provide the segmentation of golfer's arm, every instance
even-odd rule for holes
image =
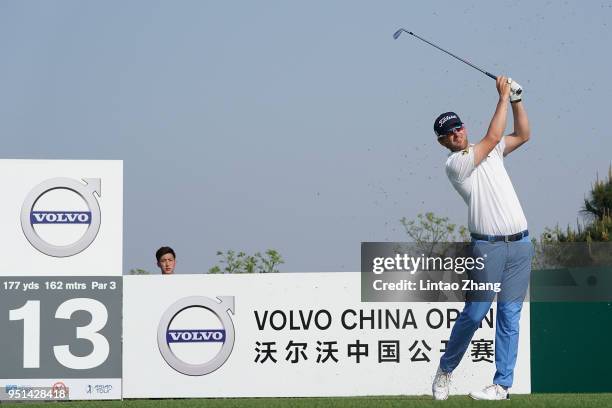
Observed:
[[[487,133],[479,143],[474,146],[474,165],[478,166],[496,146],[501,140],[506,125],[508,101],[504,98],[500,98],[497,104],[496,109],[489,126]]]
[[[529,140],[530,136],[530,127],[526,111],[522,102],[511,103],[513,113],[514,129],[513,133],[509,134],[505,141],[506,143],[504,151],[504,157]]]

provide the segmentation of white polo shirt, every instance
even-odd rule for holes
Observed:
[[[515,191],[503,163],[503,153],[505,146],[506,135],[500,142],[478,166],[474,166],[474,145],[470,145],[464,150],[450,153],[446,163],[446,173],[452,184],[462,197],[468,206],[468,228],[470,232],[488,235],[511,235],[527,229],[527,222]]]

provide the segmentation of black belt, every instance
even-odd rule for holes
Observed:
[[[506,242],[513,242],[518,241],[525,237],[529,236],[528,230],[523,231],[516,234],[504,236],[505,235],[484,235],[473,233],[470,234],[473,239],[478,240],[493,242],[503,241]]]

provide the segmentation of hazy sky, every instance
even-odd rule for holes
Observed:
[[[124,161],[124,270],[139,267],[154,271],[154,249],[169,244],[178,251],[177,273],[202,273],[217,263],[216,250],[234,249],[252,252],[277,248],[286,260],[281,271],[358,271],[361,241],[406,241],[398,219],[429,211],[450,217],[453,222],[467,224],[467,208],[446,178],[443,167],[447,152],[434,140],[433,119],[444,110],[455,110],[467,124],[471,142],[479,140],[486,130],[497,99],[493,80],[409,36],[391,39],[396,28],[405,27],[494,73],[508,74],[523,85],[525,103],[532,125],[532,140],[505,160],[533,233],[540,234],[546,226],[575,224],[584,197],[597,173],[604,174],[612,159],[611,76],[612,1],[413,2],[409,1],[5,1],[0,1],[0,129],[3,158],[120,159]]]

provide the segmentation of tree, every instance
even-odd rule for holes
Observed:
[[[450,223],[448,217],[438,217],[432,212],[428,212],[424,214],[418,214],[416,220],[409,220],[404,216],[400,221],[409,237],[416,243],[428,243],[449,242],[465,242],[469,241],[469,234],[466,227]]]
[[[231,250],[217,252],[217,256],[221,257],[220,262],[222,266],[217,265],[210,268],[208,273],[275,273],[280,272],[275,268],[279,265],[285,262],[277,250],[269,249],[262,255],[259,251],[253,255],[249,255],[242,251],[238,252]]]
[[[612,252],[609,245],[612,228],[612,164],[606,180],[600,180],[598,176],[587,197],[584,201],[584,206],[580,211],[584,217],[583,222],[577,221],[575,229],[568,225],[565,229],[561,229],[558,225],[553,228],[546,228],[535,248],[534,269],[549,269],[557,267],[575,267],[601,265],[610,265],[612,261]]]
[[[610,212],[612,208],[612,165],[610,165],[607,178],[606,180],[599,180],[598,175],[591,189],[589,199],[585,198],[582,212],[589,215],[596,220],[601,220],[605,217],[610,217]]]
[[[408,220],[405,216],[399,221],[414,244],[404,246],[395,250],[399,253],[414,253],[416,257],[421,253],[430,256],[436,255],[442,257],[457,253],[457,250],[464,249],[464,246],[452,245],[456,242],[470,242],[470,237],[466,227],[450,223],[448,217],[438,217],[432,212],[428,212],[424,214],[418,214],[416,220]]]
[[[133,268],[135,269],[130,269],[129,274],[132,275],[146,275],[150,274],[150,272],[144,269],[140,268]]]
[[[576,230],[572,228],[568,225],[563,231],[558,225],[554,228],[546,228],[545,232],[541,240],[543,242],[609,242],[612,229],[612,164],[609,169],[607,179],[600,181],[598,175],[595,182],[592,186],[588,197],[584,201],[584,206],[580,211],[585,217],[584,223],[577,221]]]

